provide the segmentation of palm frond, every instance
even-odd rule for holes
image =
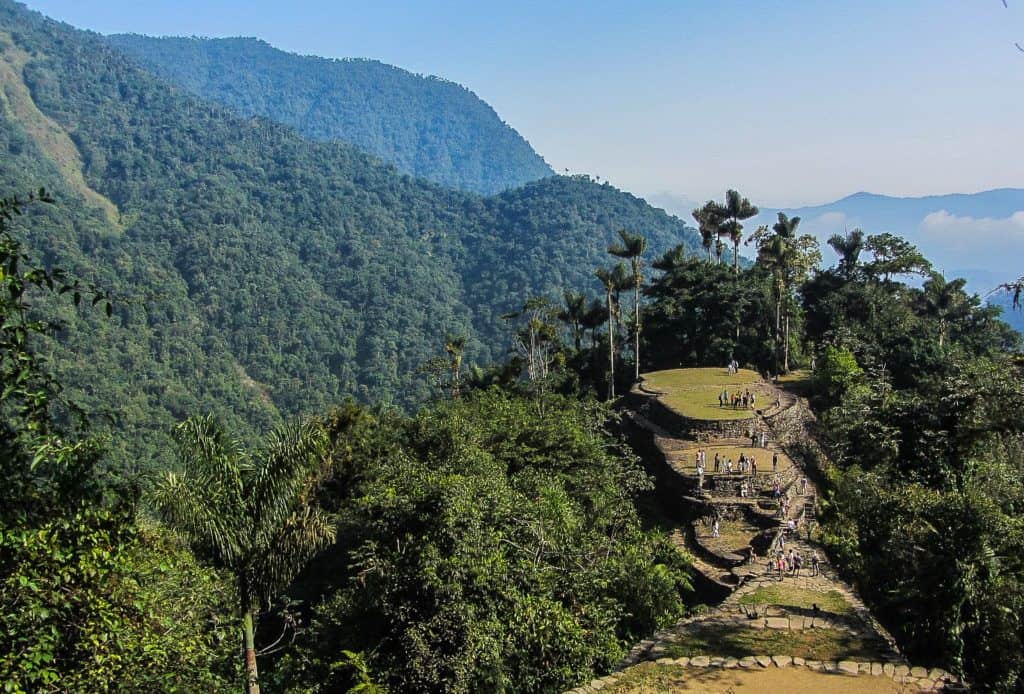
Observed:
[[[286,520],[298,504],[305,504],[328,471],[328,436],[320,423],[313,420],[288,423],[271,433],[268,437],[264,448],[257,457],[258,462],[247,477],[245,506],[251,519],[256,546],[268,546],[269,539]]]
[[[284,522],[269,539],[270,551],[262,552],[251,565],[250,584],[263,601],[268,601],[277,593],[285,589],[299,572],[316,554],[330,546],[336,539],[336,519],[318,507],[304,506],[286,518]]]
[[[218,566],[233,566],[245,551],[241,525],[242,520],[239,515],[229,512],[227,504],[220,503],[210,489],[199,484],[190,476],[170,472],[158,481],[148,494],[148,500],[162,521],[183,538],[196,552]]]

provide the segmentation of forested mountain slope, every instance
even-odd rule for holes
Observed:
[[[57,198],[57,205],[36,205],[19,226],[35,255],[109,288],[120,297],[111,320],[65,311],[72,328],[65,343],[52,348],[52,364],[87,405],[119,414],[115,446],[144,462],[170,449],[165,431],[175,420],[197,411],[217,411],[244,434],[294,413],[319,410],[350,395],[366,401],[412,404],[427,398],[431,389],[419,368],[442,351],[446,332],[468,335],[466,362],[485,362],[506,352],[508,332],[499,315],[521,304],[529,294],[573,286],[597,293],[592,269],[609,261],[605,249],[621,226],[649,236],[652,255],[682,241],[696,249],[698,237],[683,223],[608,185],[581,178],[554,177],[488,199],[407,177],[348,144],[310,142],[288,128],[260,119],[243,119],[173,88],[130,63],[98,37],[49,20],[8,0],[0,0],[0,56],[3,102],[0,136],[0,188],[6,195],[46,186]]]
[[[335,60],[285,53],[256,38],[205,39],[189,38],[158,38],[135,35],[108,36],[108,41],[154,73],[200,97],[223,104],[242,116],[261,116],[292,127],[308,137],[323,141],[339,139],[350,142],[394,165],[403,172],[463,190],[494,193],[552,175],[552,170],[517,132],[501,120],[492,108],[465,87],[442,79],[414,74],[373,60]]]

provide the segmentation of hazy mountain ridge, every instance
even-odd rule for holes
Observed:
[[[843,233],[845,229],[861,228],[868,233],[890,232],[903,237],[915,244],[947,278],[962,277],[968,280],[968,288],[984,297],[999,284],[1014,279],[1024,273],[1024,189],[1005,188],[966,194],[952,194],[915,197],[898,197],[862,192],[822,205],[783,209],[787,214],[801,216],[801,229],[815,234],[824,243],[832,234]],[[1019,330],[1024,330],[1024,315],[1008,310],[1003,317]],[[764,210],[756,221],[769,224],[778,210]],[[995,296],[992,301],[1009,309],[1006,297]],[[832,256],[826,246],[826,259]]]
[[[515,130],[501,120],[490,106],[465,87],[441,78],[418,75],[374,60],[354,59],[339,60],[285,53],[255,38],[156,38],[137,35],[113,35],[105,40],[152,72],[198,96],[221,103],[243,116],[262,116],[295,128],[305,136],[324,141],[339,139],[350,142],[396,166],[401,171],[451,187],[491,194],[554,174],[552,170]]]
[[[120,411],[123,421],[117,432],[138,447],[130,455],[138,460],[172,449],[164,434],[175,420],[201,410],[222,413],[242,432],[299,412],[322,410],[347,397],[412,405],[432,392],[421,366],[442,352],[446,333],[468,335],[467,363],[504,357],[509,330],[500,316],[533,294],[571,287],[598,292],[592,269],[610,261],[605,249],[622,226],[648,235],[652,254],[682,241],[695,249],[699,243],[693,230],[633,196],[582,177],[552,177],[488,199],[410,178],[346,143],[314,143],[285,127],[260,119],[241,119],[224,109],[189,96],[133,66],[96,36],[46,19],[7,0],[0,0],[0,31],[7,33],[3,56],[17,49],[32,59],[6,77],[27,87],[36,108],[69,136],[80,157],[84,182],[117,207],[116,225],[77,193],[47,150],[5,104],[0,129],[0,182],[6,194],[24,193],[43,184],[54,191],[59,205],[36,208],[22,230],[34,253],[138,301],[118,302],[112,321],[65,311],[73,330],[54,354],[53,365],[88,405]]]

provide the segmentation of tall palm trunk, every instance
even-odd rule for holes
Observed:
[[[640,336],[641,328],[640,305],[640,284],[636,283],[634,287],[634,312],[635,324],[634,328],[635,332],[635,382],[639,382],[640,362]]]
[[[776,372],[779,372],[779,362],[781,347],[781,309],[782,299],[781,292],[777,291],[776,302],[774,339],[775,343],[775,354]]]
[[[615,324],[612,297],[612,289],[607,290],[608,320],[609,349],[610,365],[609,398],[612,401],[615,397],[615,341],[614,337],[616,328]]]
[[[259,694],[260,690],[258,679],[258,674],[255,645],[254,611],[248,600],[243,600],[243,613],[242,617],[243,627],[243,641],[245,664],[245,694]]]
[[[740,242],[738,237],[734,237],[733,241],[734,245],[734,272],[738,274],[738,252],[739,242]]]
[[[790,318],[787,310],[787,314],[785,320],[784,346],[784,350],[783,373],[789,373],[789,342],[790,322]]]

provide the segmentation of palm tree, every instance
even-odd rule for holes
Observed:
[[[615,273],[604,268],[600,268],[594,273],[606,292],[610,366],[609,397],[611,401],[615,396],[615,351],[614,347],[615,323],[615,313],[613,305],[613,298],[617,288],[617,283]]]
[[[446,340],[445,345],[445,351],[451,357],[452,379],[452,394],[454,398],[458,398],[461,391],[461,385],[462,365],[467,338],[462,335],[449,335]]]
[[[601,300],[595,298],[587,309],[581,321],[581,325],[582,329],[590,331],[590,337],[591,349],[595,348],[597,343],[596,336],[597,329],[607,321],[607,308]]]
[[[564,307],[558,312],[558,319],[567,324],[571,330],[576,352],[579,353],[582,349],[583,320],[587,310],[585,294],[566,289],[563,293]]]
[[[665,252],[660,258],[653,261],[651,265],[655,269],[669,274],[684,267],[686,263],[686,249],[684,244],[680,244]]]
[[[209,416],[188,418],[173,430],[183,471],[166,473],[150,493],[153,506],[163,521],[189,544],[194,554],[205,563],[229,572],[236,583],[242,624],[245,670],[245,692],[259,694],[254,616],[282,592],[315,554],[335,541],[334,520],[311,501],[315,489],[329,471],[328,438],[321,424],[311,421],[284,426],[269,435],[262,451],[250,456],[217,420]]]
[[[865,239],[864,232],[857,227],[853,230],[847,232],[843,237],[837,234],[828,239],[828,243],[839,255],[838,273],[846,279],[851,279],[858,267],[859,257],[865,246]]]
[[[758,263],[764,267],[772,278],[772,293],[775,306],[775,331],[774,335],[776,364],[776,371],[788,371],[788,351],[785,368],[780,369],[780,348],[784,340],[788,345],[788,314],[786,336],[783,338],[782,317],[784,299],[788,297],[789,268],[794,259],[796,230],[800,223],[800,217],[791,218],[779,211],[777,223],[772,226],[773,234],[769,234],[766,226],[759,228],[751,240],[758,239]]]
[[[626,230],[619,230],[619,236],[622,244],[612,244],[607,251],[614,256],[629,259],[632,271],[632,281],[634,292],[634,344],[635,382],[639,382],[640,358],[640,335],[641,331],[640,292],[643,281],[643,254],[647,248],[647,241],[645,237],[633,234]]]
[[[708,263],[712,263],[712,251],[716,240],[718,236],[718,228],[721,221],[718,215],[718,207],[716,202],[710,200],[703,206],[693,210],[692,215],[698,225],[698,229],[702,239],[702,244],[706,251]]]
[[[742,236],[743,225],[740,221],[756,216],[759,212],[758,208],[750,203],[748,199],[743,197],[735,190],[731,189],[727,191],[724,205],[716,205],[717,214],[721,220],[718,229],[719,236],[725,236],[732,241],[734,250],[734,272],[738,273],[738,249]]]
[[[942,274],[932,271],[928,280],[924,282],[919,302],[922,313],[927,316],[936,320],[939,327],[939,336],[938,347],[942,350],[948,336],[950,325],[953,321],[967,313],[970,309],[967,296],[963,289],[967,281],[961,278],[946,282]]]

